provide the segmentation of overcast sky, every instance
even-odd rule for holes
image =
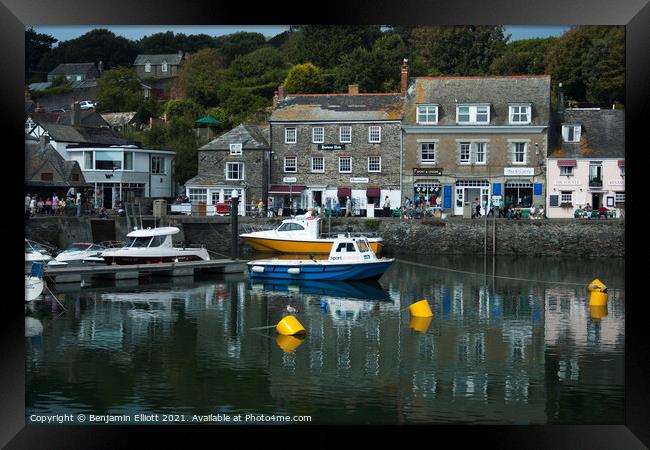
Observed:
[[[147,35],[163,32],[171,31],[175,33],[194,34],[206,34],[212,36],[231,34],[240,31],[258,32],[269,38],[288,30],[288,26],[280,26],[276,25],[268,26],[257,25],[253,26],[248,25],[206,26],[133,26],[91,25],[87,26],[42,26],[34,27],[36,32],[51,35],[60,41],[64,41],[76,38],[96,28],[107,28],[116,34],[132,40],[137,40]],[[505,26],[507,34],[512,34],[511,40],[516,40],[541,37],[559,36],[567,30],[569,26],[518,26]]]

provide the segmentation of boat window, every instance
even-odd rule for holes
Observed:
[[[89,249],[89,250],[94,251],[101,251],[105,250],[105,247],[100,245],[92,245]]]
[[[304,230],[304,227],[298,224],[294,223],[284,223],[279,228],[278,226],[277,231],[299,231]]]
[[[81,251],[86,250],[89,248],[89,244],[79,243],[75,243],[77,244],[73,244],[66,250],[71,251]]]
[[[150,244],[149,243],[149,247],[159,247],[164,243],[165,237],[163,236],[154,236]]]
[[[139,248],[146,247],[147,247],[151,239],[151,237],[131,237],[127,243],[127,247]]]
[[[349,242],[351,243],[347,243],[347,252],[354,252],[356,251],[353,243]]]
[[[351,242],[347,243],[340,243],[337,248],[335,252],[355,252],[354,244]]]
[[[346,245],[345,243],[340,243],[337,248],[336,251],[336,252],[340,252],[345,251]]]
[[[368,246],[366,242],[364,241],[357,241],[357,244],[360,252],[363,252],[361,253],[368,251]]]

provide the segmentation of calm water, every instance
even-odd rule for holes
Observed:
[[[243,275],[170,282],[153,280],[138,286],[94,286],[57,293],[67,310],[48,300],[34,304],[29,318],[33,336],[26,337],[26,418],[33,414],[114,414],[167,413],[191,415],[225,414],[310,415],[312,424],[488,423],[493,424],[624,424],[624,330],[625,312],[624,263],[622,259],[575,260],[543,258],[499,258],[495,264],[480,257],[443,257],[396,262],[377,283],[275,284],[252,283]],[[288,304],[298,309],[297,317],[309,333],[304,340],[278,338],[274,328],[262,328],[280,321]],[[609,287],[608,311],[590,311],[585,285],[597,276]],[[428,299],[434,315],[430,323],[412,322],[407,306],[419,299]]]

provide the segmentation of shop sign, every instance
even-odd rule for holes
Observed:
[[[556,180],[554,184],[560,186],[576,186],[581,184],[579,179],[568,180],[570,179],[566,180]]]
[[[534,168],[522,167],[508,167],[504,168],[504,175],[507,176],[533,176],[534,174]]]
[[[624,180],[610,180],[608,184],[611,186],[623,186],[624,184]]]
[[[367,178],[357,177],[354,177],[350,178],[350,183],[368,183],[369,181],[369,179]]]
[[[345,150],[345,144],[318,144],[318,149],[321,150]]]
[[[413,175],[435,175],[439,176],[442,175],[442,168],[413,168]]]
[[[297,178],[295,177],[283,177],[283,182],[288,183],[293,183],[297,182]]]

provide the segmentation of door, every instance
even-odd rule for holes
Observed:
[[[466,191],[466,202],[470,202],[472,210],[472,214],[475,214],[476,209],[475,205],[476,199],[479,199],[479,201],[482,201],[481,190],[480,188],[467,188]]]
[[[592,194],[592,209],[596,210],[600,207],[601,203],[601,194],[599,193],[596,193]]]
[[[103,190],[103,206],[107,209],[112,209],[113,207],[113,188],[111,187],[104,187]]]
[[[317,205],[322,207],[323,206],[322,201],[322,191],[314,191],[313,194],[313,206]]]
[[[456,200],[455,204],[454,213],[456,215],[462,216],[463,214],[464,191],[464,190],[461,186],[460,188],[456,188]]]

